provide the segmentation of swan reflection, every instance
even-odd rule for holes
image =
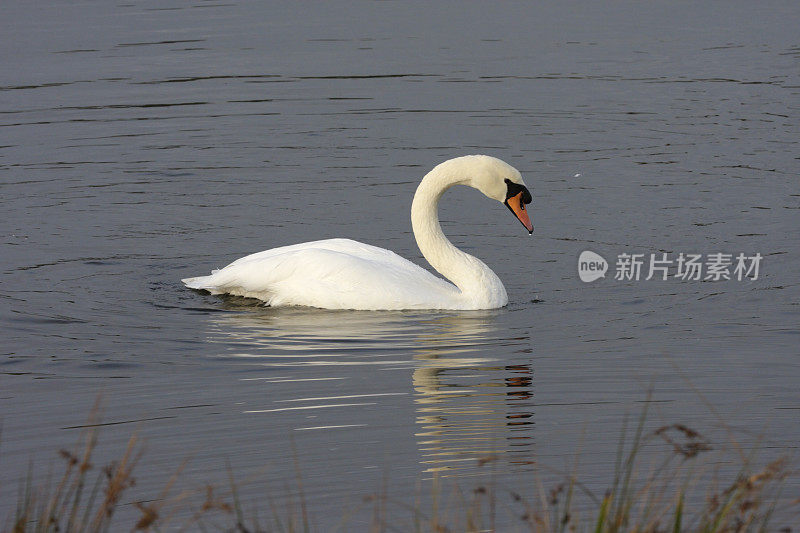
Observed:
[[[533,462],[533,375],[528,337],[499,328],[498,316],[505,311],[440,312],[370,312],[326,311],[298,308],[268,308],[246,306],[246,312],[224,313],[210,317],[210,340],[226,347],[220,356],[244,364],[249,373],[242,381],[256,381],[269,386],[269,401],[245,412],[296,417],[287,419],[296,425],[299,416],[316,419],[310,427],[293,427],[294,431],[339,428],[370,432],[369,439],[381,439],[377,420],[412,426],[420,463],[425,477],[478,475],[493,466],[480,466],[488,461],[505,463],[502,469],[527,469]],[[412,388],[397,382],[398,371],[410,373]],[[242,311],[241,304],[229,299],[229,309]],[[413,415],[402,421],[409,406],[413,408]]]
[[[501,339],[491,315],[483,317],[456,315],[439,318],[438,334],[429,337],[424,347],[415,352],[416,367],[412,375],[415,397],[418,430],[416,434],[423,459],[424,472],[444,477],[480,474],[480,465],[488,461],[502,460],[519,465],[533,465],[532,407],[533,403],[531,363],[504,365],[497,360],[476,357],[475,352],[493,351],[499,342],[512,345],[522,352],[529,352],[527,338]],[[454,338],[461,339],[463,343],[453,343]]]

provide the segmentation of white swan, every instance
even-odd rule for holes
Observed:
[[[477,189],[488,197],[503,202],[532,234],[533,228],[525,208],[532,198],[517,169],[498,159],[483,154],[455,158],[439,164],[423,178],[414,195],[411,211],[412,226],[417,243],[426,260],[441,274],[453,282],[449,283],[391,251],[347,239],[330,239],[270,249],[241,258],[208,276],[182,279],[187,287],[206,290],[214,294],[224,293],[261,299],[273,306],[309,306],[331,309],[383,310],[421,309],[444,309],[467,310],[500,308],[508,303],[506,290],[497,275],[480,260],[459,250],[443,235],[438,218],[438,202],[444,192],[454,185],[466,185]]]

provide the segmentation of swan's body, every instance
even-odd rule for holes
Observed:
[[[431,265],[455,284],[450,283],[388,250],[347,239],[330,239],[276,248],[246,256],[207,276],[183,279],[184,285],[194,289],[203,289],[215,294],[225,293],[261,299],[273,306],[298,305],[334,309],[388,310],[411,309],[490,309],[505,306],[508,300],[505,288],[494,272],[480,260],[459,250],[447,240],[440,227],[437,211],[439,199],[449,187],[459,184],[471,186],[509,206],[528,230],[532,231],[524,205],[530,201],[530,194],[525,187],[518,171],[500,160],[487,156],[465,156],[441,163],[424,177],[415,194],[411,210],[413,230],[420,250]]]
[[[413,263],[388,250],[347,239],[330,239],[282,247],[259,252],[242,258],[209,276],[184,280],[188,287],[261,299],[273,306],[298,305],[335,309],[413,309],[468,308],[460,306],[460,292],[456,287]],[[506,303],[506,293],[500,283],[497,298],[500,307]]]

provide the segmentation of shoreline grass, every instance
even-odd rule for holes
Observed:
[[[697,431],[678,423],[645,432],[646,406],[631,431],[623,424],[612,478],[602,496],[594,493],[578,479],[577,462],[561,483],[548,489],[535,479],[530,482],[534,496],[524,496],[491,484],[466,489],[455,484],[446,487],[442,478],[434,478],[427,499],[419,488],[412,505],[389,498],[386,482],[342,515],[336,531],[482,532],[511,530],[544,533],[583,531],[598,533],[639,532],[697,532],[708,533],[790,531],[792,523],[775,523],[800,517],[800,498],[782,494],[787,478],[795,474],[786,456],[757,464],[754,454],[737,454],[740,460],[738,474],[722,480],[702,458],[713,450],[712,444]],[[2,531],[22,533],[177,530],[181,531],[292,532],[318,531],[304,494],[302,473],[295,457],[295,489],[285,491],[297,495],[280,504],[265,496],[265,506],[245,511],[233,471],[228,464],[228,486],[222,489],[209,485],[173,493],[188,461],[179,464],[159,493],[150,500],[129,502],[139,515],[130,521],[117,516],[124,497],[136,483],[133,473],[144,452],[141,440],[132,435],[118,459],[100,467],[91,462],[99,440],[100,402],[91,411],[87,427],[73,450],[58,451],[65,468],[60,478],[34,483],[34,464],[19,489],[15,512],[2,523]],[[656,464],[646,465],[642,456],[643,447],[662,442],[669,451]],[[371,506],[372,516],[368,524],[354,525],[351,517]],[[491,465],[497,457],[480,458],[478,465]]]

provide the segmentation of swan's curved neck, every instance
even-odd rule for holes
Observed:
[[[507,303],[507,296],[504,286],[496,274],[480,260],[456,248],[446,237],[442,231],[438,217],[438,204],[441,197],[446,190],[455,185],[470,185],[469,177],[448,170],[445,165],[439,165],[426,175],[419,185],[413,199],[411,211],[412,227],[417,244],[424,257],[437,271],[455,284],[460,290],[466,305],[472,308],[488,308],[501,307]]]

